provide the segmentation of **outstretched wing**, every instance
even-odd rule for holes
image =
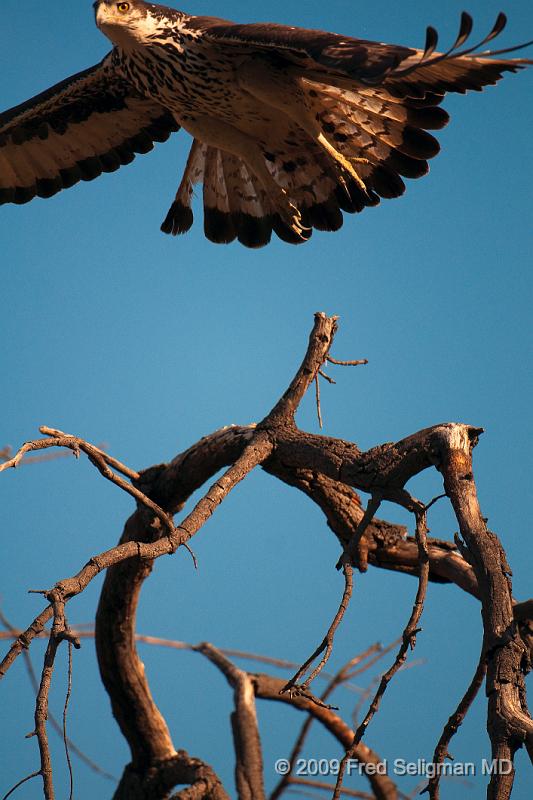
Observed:
[[[515,71],[533,62],[527,59],[500,59],[495,57],[529,46],[532,42],[498,51],[476,52],[505,29],[507,20],[504,14],[500,14],[488,35],[475,46],[461,50],[470,36],[473,26],[472,18],[466,13],[462,13],[459,33],[452,47],[446,53],[437,53],[438,34],[432,27],[427,28],[426,45],[423,50],[357,39],[336,34],[269,23],[259,24],[236,24],[212,17],[191,17],[185,25],[216,44],[240,49],[249,53],[251,48],[298,66],[305,77],[345,88],[354,89],[354,83],[364,86],[383,86],[399,97],[423,97],[427,91],[442,95],[447,92],[464,92],[471,89],[480,90],[483,86],[495,83],[505,71]]]
[[[170,113],[157,103],[135,94],[130,86],[119,78],[113,68],[113,51],[102,62],[65,80],[39,95],[0,115],[0,203],[25,203],[36,197],[49,197],[81,180],[92,180],[104,172],[112,172],[133,160],[136,153],[145,153],[152,149],[154,142],[164,141],[179,127]]]
[[[273,231],[283,240],[298,244],[311,236],[311,228],[334,231],[343,224],[342,212],[353,213],[378,204],[381,198],[396,198],[405,192],[404,178],[419,178],[428,172],[428,161],[440,151],[437,140],[428,132],[445,126],[449,117],[439,106],[446,92],[464,92],[495,83],[507,71],[516,71],[533,62],[523,59],[503,59],[498,57],[512,50],[476,53],[482,46],[496,37],[505,27],[506,17],[500,14],[493,28],[479,45],[464,49],[473,27],[471,16],[463,13],[458,38],[446,53],[437,53],[438,35],[429,27],[424,50],[360,40],[324,32],[271,24],[240,25],[210,17],[191,17],[184,23],[192,34],[246,63],[249,58],[264,69],[265,83],[259,82],[263,98],[270,71],[296,78],[305,101],[286,110],[286,116],[301,124],[288,131],[279,118],[258,138],[268,143],[265,159],[272,177],[297,207],[308,232],[297,236],[280,216],[275,203],[241,158],[195,143],[180,189],[161,229],[168,234],[184,233],[192,226],[191,196],[194,183],[203,183],[205,234],[213,242],[229,242],[236,238],[246,246],[257,247],[267,244]],[[356,182],[343,170],[347,162],[355,165],[360,180]],[[280,88],[280,97],[272,97],[272,107],[282,109],[287,102]],[[318,122],[322,146],[312,128]],[[247,121],[245,117],[236,123],[246,130]],[[245,86],[253,95],[254,86]]]

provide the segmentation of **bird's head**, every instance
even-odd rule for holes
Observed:
[[[129,2],[116,2],[112,0],[97,0],[93,5],[95,12],[96,23],[100,30],[115,44],[124,48],[131,48],[146,40],[150,35],[156,32],[160,22],[161,14],[153,13],[157,6],[137,0],[129,0]]]

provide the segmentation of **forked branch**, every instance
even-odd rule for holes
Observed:
[[[324,512],[341,545],[345,584],[342,601],[333,623],[314,657],[325,655],[301,688],[305,693],[311,680],[324,666],[333,648],[333,636],[352,593],[352,566],[365,570],[368,563],[418,576],[417,594],[396,660],[382,680],[365,719],[346,744],[346,756],[360,752],[361,739],[378,707],[388,684],[414,645],[429,579],[453,582],[482,601],[490,731],[494,758],[511,758],[523,742],[533,755],[533,725],[525,701],[524,673],[529,661],[525,642],[529,603],[520,604],[515,618],[508,567],[498,538],[487,530],[478,505],[472,469],[472,453],[482,429],[458,423],[443,423],[363,452],[352,442],[307,433],[297,428],[294,416],[303,397],[326,363],[339,363],[330,355],[338,319],[317,313],[305,356],[286,392],[258,425],[228,428],[206,437],[169,463],[138,472],[81,439],[50,428],[40,429],[47,438],[24,444],[16,455],[0,466],[0,471],[16,466],[25,453],[59,446],[87,455],[103,476],[135,499],[138,508],[127,523],[118,545],[90,559],[77,574],[44,591],[49,604],[12,646],[0,667],[0,678],[24,648],[43,633],[46,622],[53,618],[52,643],[71,636],[65,618],[65,604],[85,589],[98,573],[107,571],[96,620],[96,643],[102,679],[110,697],[114,713],[133,756],[115,796],[116,800],[152,797],[147,783],[156,773],[167,794],[186,773],[189,786],[175,797],[228,797],[209,767],[186,756],[180,763],[164,718],[154,702],[135,645],[135,620],[140,590],[156,558],[174,553],[196,535],[228,494],[258,465],[280,480],[305,492]],[[453,506],[462,537],[459,545],[427,539],[426,508],[404,490],[408,481],[423,470],[436,468],[443,474],[445,491]],[[243,742],[245,696],[249,697],[249,679],[232,673],[236,688],[236,740],[244,786],[247,781],[245,752],[259,763],[258,731],[253,742]],[[416,514],[416,540],[407,540],[399,528],[374,518],[382,498],[398,504]],[[225,468],[223,476],[215,480],[196,506],[176,525],[173,518],[196,490]],[[296,705],[303,702],[309,713],[333,714],[310,696],[290,696],[289,692],[279,698]],[[512,777],[492,776],[491,799],[508,800]],[[371,498],[365,514],[355,490],[367,491]],[[290,684],[293,689],[305,672],[298,673]],[[340,797],[341,780],[334,795]],[[258,781],[254,790],[261,797]]]

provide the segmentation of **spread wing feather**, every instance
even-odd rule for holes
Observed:
[[[179,127],[170,113],[155,102],[135,94],[132,88],[118,78],[112,67],[112,52],[102,62],[65,80],[43,93],[0,115],[0,204],[8,202],[26,203],[36,196],[48,197],[83,180],[91,180],[104,172],[111,172],[132,161],[137,153],[145,153],[152,149],[154,142],[164,141]]]
[[[435,53],[438,40],[437,31],[428,27],[425,49],[418,49],[357,39],[336,34],[269,23],[259,24],[236,24],[211,17],[191,17],[186,25],[220,46],[267,52],[297,66],[303,76],[344,88],[353,88],[355,82],[361,85],[384,86],[399,97],[423,98],[426,92],[435,92],[438,96],[448,92],[464,92],[470,90],[480,90],[483,86],[496,83],[506,71],[514,72],[533,62],[527,59],[501,59],[495,57],[529,46],[531,42],[497,51],[485,51],[475,56],[474,52],[500,34],[507,23],[505,15],[500,14],[488,35],[475,46],[461,50],[472,32],[472,18],[463,12],[458,36],[450,49],[443,53]]]
[[[343,223],[342,212],[354,213],[379,203],[381,198],[399,197],[405,190],[404,178],[418,178],[428,172],[428,161],[439,152],[438,142],[428,131],[442,129],[448,122],[448,114],[438,106],[447,92],[477,91],[497,81],[507,71],[514,72],[533,62],[523,59],[497,58],[514,49],[474,53],[501,33],[507,21],[501,13],[487,36],[476,47],[465,46],[473,29],[472,17],[463,13],[457,38],[447,52],[437,53],[438,33],[428,27],[424,50],[355,39],[334,34],[273,24],[237,24],[211,17],[189,17],[184,25],[219,49],[227,48],[240,57],[264,60],[265,70],[287,69],[303,89],[307,101],[301,115],[317,121],[330,146],[329,154],[304,130],[305,124],[281,139],[272,129],[266,137],[265,161],[273,178],[296,205],[309,232],[298,237],[282,220],[259,181],[238,157],[209,148],[203,173],[196,178],[204,183],[205,233],[214,242],[227,242],[237,239],[248,246],[266,245],[273,230],[283,240],[297,243],[309,237],[312,228],[336,231]],[[331,157],[332,149],[355,166],[367,190],[341,170]],[[164,225],[169,232],[181,232],[179,222],[172,221],[172,208]],[[180,211],[178,207],[174,218],[179,221]]]
[[[517,71],[533,61],[499,58],[516,49],[476,52],[502,32],[507,19],[501,14],[487,36],[476,47],[465,46],[473,28],[471,17],[463,13],[457,39],[445,53],[437,52],[438,34],[428,27],[425,48],[418,49],[361,40],[324,32],[271,24],[240,25],[213,17],[181,17],[180,31],[190,36],[236,57],[236,64],[252,61],[264,63],[265,75],[282,71],[302,89],[302,107],[287,113],[276,95],[272,108],[279,109],[263,131],[255,113],[234,122],[258,141],[267,169],[280,192],[269,190],[263,169],[261,182],[241,157],[194,140],[181,184],[161,229],[166,233],[183,234],[193,225],[192,198],[194,184],[203,183],[204,228],[207,238],[218,243],[237,240],[251,248],[267,244],[273,231],[284,241],[298,243],[310,237],[312,228],[336,231],[343,223],[342,212],[353,213],[405,192],[404,178],[418,178],[428,171],[428,160],[438,153],[438,142],[428,131],[442,129],[449,118],[439,105],[446,93],[478,90],[497,81],[506,71]],[[111,172],[153,148],[153,142],[164,141],[179,127],[170,112],[154,100],[142,96],[115,71],[113,50],[102,62],[71,77],[25,103],[0,115],[0,202],[26,203],[36,196],[47,197],[82,180],[91,180],[104,172]],[[282,194],[300,214],[304,231],[292,228],[278,203]],[[243,109],[250,103],[254,92],[246,94]],[[355,171],[345,167],[355,163]]]
[[[302,131],[292,148],[269,155],[268,164],[273,178],[294,200],[301,212],[304,223],[310,229],[302,236],[296,235],[277,212],[267,192],[242,159],[230,153],[194,141],[183,178],[174,202],[162,227],[162,231],[175,235],[184,233],[189,230],[193,222],[191,206],[194,185],[203,183],[204,230],[206,237],[216,243],[230,243],[236,239],[247,247],[256,248],[267,245],[273,232],[284,241],[295,244],[301,243],[311,236],[312,230],[337,231],[343,224],[342,210],[348,213],[360,212],[364,207],[379,204],[380,198],[396,196],[403,191],[403,183],[393,168],[369,164],[366,174],[369,190],[366,195],[355,184],[339,185],[339,178],[328,156]],[[383,159],[390,154],[391,148],[384,147]],[[398,190],[398,181],[402,188]]]

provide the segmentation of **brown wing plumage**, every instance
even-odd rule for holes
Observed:
[[[478,90],[533,62],[525,59],[501,58],[513,50],[476,52],[505,28],[504,14],[478,47],[465,47],[473,26],[470,16],[463,14],[457,39],[446,53],[437,53],[438,34],[429,27],[425,47],[420,50],[274,24],[241,25],[209,17],[191,17],[168,10],[170,23],[179,17],[179,28],[163,27],[159,37],[172,37],[163,45],[165,66],[176,76],[187,59],[180,56],[172,66],[176,42],[194,56],[181,77],[195,98],[188,72],[196,62],[202,93],[187,122],[195,139],[179,191],[161,229],[170,234],[184,233],[192,226],[192,185],[203,182],[205,235],[215,243],[236,240],[252,248],[267,244],[273,231],[284,240],[296,243],[309,239],[311,229],[336,230],[343,224],[342,212],[354,213],[405,192],[404,178],[417,178],[428,172],[428,162],[440,148],[431,132],[445,126],[449,117],[439,106],[446,93]],[[147,62],[146,92],[141,96],[116,68],[114,50],[99,64],[72,77],[23,104],[0,115],[0,202],[26,203],[35,196],[48,197],[80,180],[89,180],[131,162],[137,153],[148,152],[156,141],[164,141],[179,127],[170,110],[151,97],[150,58]],[[194,129],[194,113],[209,121],[208,128]],[[226,89],[210,97],[211,87],[226,80]],[[219,59],[224,67],[209,75],[209,66]],[[164,7],[148,6],[158,10],[158,19],[166,20]],[[181,120],[178,94],[174,111]],[[224,107],[224,98],[230,97],[234,105]],[[225,126],[222,138],[215,134]]]
[[[507,71],[515,72],[533,61],[526,59],[500,59],[496,57],[530,46],[533,42],[496,51],[476,52],[504,30],[508,19],[500,13],[491,31],[477,45],[460,50],[472,33],[473,22],[471,16],[463,12],[457,38],[451,48],[444,53],[437,53],[438,34],[432,26],[427,29],[426,45],[423,50],[347,37],[337,34],[270,23],[238,24],[211,17],[190,17],[187,26],[220,45],[267,52],[300,67],[307,76],[318,75],[322,78],[338,79],[345,88],[347,78],[352,89],[354,84],[377,86],[382,85],[397,89],[399,96],[419,97],[421,92],[434,91],[440,94],[456,91],[461,93],[471,89],[478,90],[486,85],[495,83]],[[407,87],[414,93],[409,95]]]
[[[356,39],[322,31],[295,27],[272,23],[239,24],[213,17],[194,16],[188,19],[186,27],[201,33],[203,37],[219,44],[237,48],[252,48],[257,52],[277,53],[280,57],[305,69],[320,68],[332,74],[338,73],[359,80],[370,79],[393,68],[417,52],[411,48]]]
[[[45,92],[0,115],[0,202],[26,203],[36,196],[49,197],[81,180],[92,180],[104,172],[112,172],[135,159],[135,154],[148,152],[156,141],[164,141],[179,128],[171,114],[157,103],[135,94],[129,86],[117,79],[110,64],[112,53],[100,63],[63,81]]]
[[[399,197],[405,190],[404,178],[418,178],[428,172],[428,161],[439,152],[438,142],[429,132],[446,126],[449,115],[438,106],[446,93],[478,90],[497,81],[507,71],[514,72],[533,62],[528,60],[499,58],[512,50],[473,54],[502,31],[507,20],[501,14],[490,32],[477,47],[463,49],[472,31],[472,18],[463,13],[458,37],[447,53],[437,53],[437,32],[429,27],[424,50],[347,38],[339,35],[272,24],[240,25],[214,18],[192,17],[185,24],[215,45],[260,62],[265,71],[284,71],[297,81],[304,97],[300,107],[301,127],[277,137],[272,130],[264,156],[271,174],[297,207],[310,231],[296,236],[242,160],[208,147],[202,167],[196,174],[195,181],[204,183],[205,233],[211,241],[226,242],[237,238],[248,247],[266,245],[273,230],[285,241],[297,243],[309,238],[312,228],[335,231],[343,224],[342,212],[354,213],[379,203],[381,198]],[[184,212],[192,225],[192,212],[178,203],[172,207],[162,229],[174,233],[181,232],[180,219]],[[317,121],[327,149],[319,146],[309,122]],[[354,164],[362,185],[343,169],[346,164]],[[287,110],[293,122],[296,118],[294,106]]]

